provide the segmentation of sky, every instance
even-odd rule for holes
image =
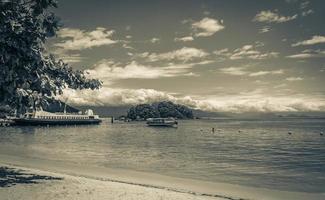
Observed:
[[[97,78],[103,81],[102,89],[95,91],[88,90],[76,91],[67,89],[62,97],[72,105],[115,106],[132,105],[167,100],[208,111],[231,112],[271,112],[294,111],[325,111],[325,28],[324,24],[325,14],[325,0],[277,0],[271,1],[251,0],[247,1],[225,0],[166,0],[162,1],[154,0],[123,0],[119,1],[101,0],[86,1],[82,0],[61,0],[55,12],[61,19],[63,26],[55,38],[46,43],[48,51],[67,62],[75,69],[86,70],[88,78]]]

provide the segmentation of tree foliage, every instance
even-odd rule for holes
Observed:
[[[84,71],[75,71],[61,60],[57,60],[54,56],[47,53],[44,46],[47,38],[54,37],[60,26],[59,19],[50,10],[57,7],[57,2],[54,0],[15,0],[5,1],[1,0],[0,3],[0,94],[0,105],[8,105],[12,108],[22,112],[27,108],[34,108],[45,103],[56,95],[62,94],[64,88],[68,87],[74,89],[97,89],[102,85],[99,80],[86,78]]]
[[[169,101],[161,101],[163,102],[159,102],[151,104],[141,104],[134,106],[130,108],[127,114],[127,118],[134,120],[137,119],[144,119],[160,117],[166,118],[169,117],[173,117],[181,119],[192,119],[193,117],[193,113],[191,109],[183,105],[175,104]]]

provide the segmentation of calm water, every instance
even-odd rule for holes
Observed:
[[[0,153],[2,154],[72,162],[76,163],[113,168],[122,168],[188,178],[245,185],[284,190],[312,192],[325,192],[325,136],[319,136],[321,131],[325,132],[325,119],[284,119],[267,121],[257,120],[209,120],[179,121],[179,128],[151,128],[140,122],[110,124],[108,119],[101,126],[58,127],[19,127],[0,128]],[[211,132],[211,127],[215,127],[215,133]],[[293,135],[287,135],[288,131],[292,131]]]

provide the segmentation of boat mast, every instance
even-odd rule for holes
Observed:
[[[67,96],[66,100],[64,102],[64,114],[66,114],[66,108],[67,102],[69,98],[69,96]]]
[[[66,114],[66,104],[65,102],[64,109],[64,114]]]

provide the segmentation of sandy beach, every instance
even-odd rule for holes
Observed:
[[[8,165],[2,165],[0,168],[1,180],[0,195],[2,200],[18,200],[22,199],[27,200],[41,200],[45,199],[50,200],[59,199],[64,200],[79,199],[77,200],[102,199],[124,199],[128,200],[139,199],[157,200],[168,199],[190,200],[227,199],[227,198],[210,197],[199,194],[192,194],[188,192],[174,191],[170,189],[157,188],[110,181],[104,181],[81,177],[67,175],[38,170],[19,167],[20,168]]]
[[[70,164],[31,158],[26,158],[4,155],[0,155],[1,177],[0,197],[5,200],[32,199],[34,200],[53,199],[124,199],[128,200],[135,199],[161,200],[174,199],[180,200],[185,199],[205,200],[212,199],[222,200],[227,199],[263,199],[268,200],[287,199],[293,199],[297,200],[301,199],[318,200],[324,199],[324,194],[303,193],[298,192],[280,191],[258,188],[254,188],[228,184],[224,183],[216,183],[171,177],[155,174],[120,170],[86,166],[79,166],[74,164]]]

